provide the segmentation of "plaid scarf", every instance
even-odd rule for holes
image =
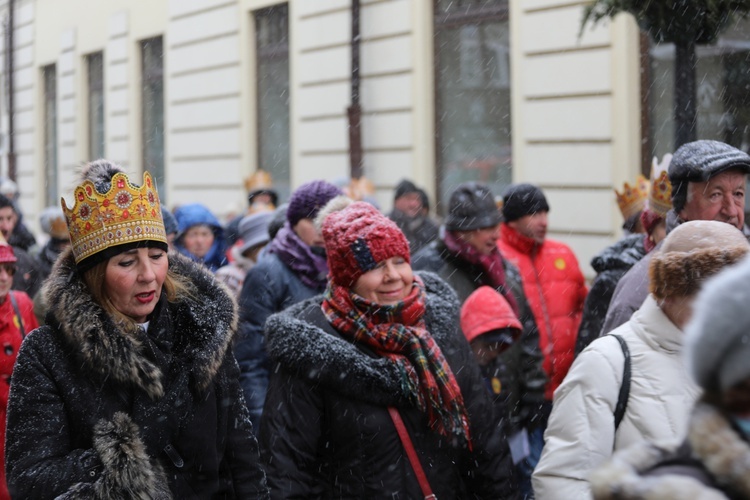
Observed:
[[[446,231],[443,241],[447,249],[455,255],[471,264],[478,266],[484,272],[482,276],[482,283],[490,286],[500,292],[508,302],[516,316],[520,316],[518,304],[510,288],[507,284],[502,255],[496,246],[490,255],[483,255],[470,244],[462,240],[453,231]]]
[[[329,323],[343,335],[370,348],[377,354],[396,364],[401,375],[403,389],[416,407],[427,415],[430,429],[443,436],[453,436],[464,439],[471,449],[468,416],[460,389],[450,367],[444,357],[441,350],[427,330],[424,321],[426,293],[421,279],[415,277],[414,285],[409,295],[397,305],[383,305],[370,302],[345,288],[330,282],[325,294],[322,309]]]

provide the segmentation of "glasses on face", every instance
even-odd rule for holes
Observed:
[[[0,264],[0,270],[5,271],[9,276],[13,276],[14,275],[16,271],[16,267],[14,264],[4,263],[5,264]]]

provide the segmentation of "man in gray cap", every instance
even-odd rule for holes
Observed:
[[[744,215],[746,178],[750,170],[750,156],[742,151],[722,142],[709,140],[699,140],[681,146],[674,154],[668,170],[668,174],[672,185],[672,197],[673,209],[667,213],[666,224],[667,234],[683,222],[697,220],[713,220],[728,223],[750,237],[750,230],[745,226]],[[647,296],[649,287],[648,266],[657,247],[629,270],[619,282],[613,295],[601,333],[605,334],[629,320],[632,313],[640,307]]]

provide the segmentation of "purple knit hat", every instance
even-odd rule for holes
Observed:
[[[301,219],[305,218],[314,219],[317,215],[320,209],[335,197],[343,194],[340,188],[330,183],[321,180],[317,180],[302,185],[294,191],[289,201],[286,216],[291,227],[294,227]]]

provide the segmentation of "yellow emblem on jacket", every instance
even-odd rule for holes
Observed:
[[[562,258],[557,258],[554,263],[555,268],[559,270],[564,270],[566,267],[566,263],[564,259]]]
[[[492,390],[495,395],[500,394],[502,387],[501,381],[496,377],[493,377],[491,380]]]

